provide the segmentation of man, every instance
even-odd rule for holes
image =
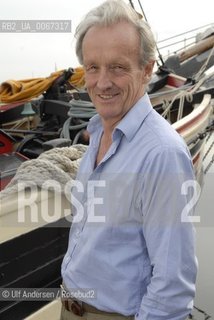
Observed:
[[[110,0],[91,11],[79,25],[76,32],[77,38],[76,50],[80,63],[84,65],[86,86],[98,114],[91,119],[88,128],[90,135],[90,145],[81,163],[76,182],[72,190],[72,212],[74,218],[70,234],[68,249],[63,261],[62,268],[63,285],[65,292],[76,297],[63,299],[61,320],[92,319],[118,320],[127,319],[150,320],[162,319],[181,320],[186,319],[193,305],[197,264],[194,249],[194,231],[191,223],[182,223],[182,215],[192,197],[189,191],[183,194],[182,189],[186,181],[194,180],[191,158],[184,142],[168,123],[152,107],[145,89],[151,76],[155,59],[155,40],[149,27],[124,1]]]

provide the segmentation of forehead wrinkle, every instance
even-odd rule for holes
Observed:
[[[140,44],[140,40],[138,35],[136,31],[133,26],[125,22],[123,22],[112,26],[106,27],[92,26],[87,32],[83,40],[82,46],[83,52],[83,59],[87,49],[87,53],[90,57],[90,51],[94,50],[93,54],[98,53],[95,55],[100,55],[99,51],[103,53],[103,52],[107,52],[111,49],[114,54],[114,50],[118,54],[122,55],[139,54]],[[124,29],[126,26],[126,31],[124,34]],[[103,36],[106,39],[103,42]],[[122,26],[123,28],[118,28]]]
[[[126,45],[122,46],[119,46],[116,44],[113,46],[106,48],[97,44],[95,44],[95,45],[87,47],[87,49],[83,51],[83,61],[84,65],[91,64],[100,64],[105,63],[105,65],[118,64],[125,64],[125,65],[130,63],[130,56],[134,57],[135,55],[138,60],[139,56],[139,47],[135,46],[134,48]]]

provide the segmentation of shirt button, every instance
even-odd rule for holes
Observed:
[[[80,233],[81,233],[79,229],[76,233],[76,237],[79,237]]]

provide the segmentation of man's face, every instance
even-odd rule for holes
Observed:
[[[82,47],[83,55],[83,62],[85,70],[85,74],[86,86],[91,99],[102,119],[109,122],[113,125],[120,121],[123,117],[144,94],[145,85],[148,81],[147,73],[151,73],[152,67],[148,67],[144,68],[139,65],[139,61],[140,43],[139,38],[133,26],[126,22],[121,22],[109,27],[103,27],[95,26],[89,29],[84,38]]]

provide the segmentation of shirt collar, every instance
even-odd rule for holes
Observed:
[[[116,129],[118,129],[122,131],[126,137],[128,141],[131,141],[134,136],[145,119],[150,111],[152,110],[152,106],[147,93],[142,97],[138,100],[138,101],[129,111],[116,127]]]
[[[131,141],[134,136],[138,130],[144,120],[150,112],[152,110],[152,106],[147,93],[142,97],[138,100],[138,101],[129,111],[116,127],[113,134],[114,135],[118,130],[122,132],[126,137],[128,141]],[[90,134],[92,134],[98,129],[100,130],[102,127],[100,116],[98,114],[94,116],[89,120],[88,128],[87,128]]]

